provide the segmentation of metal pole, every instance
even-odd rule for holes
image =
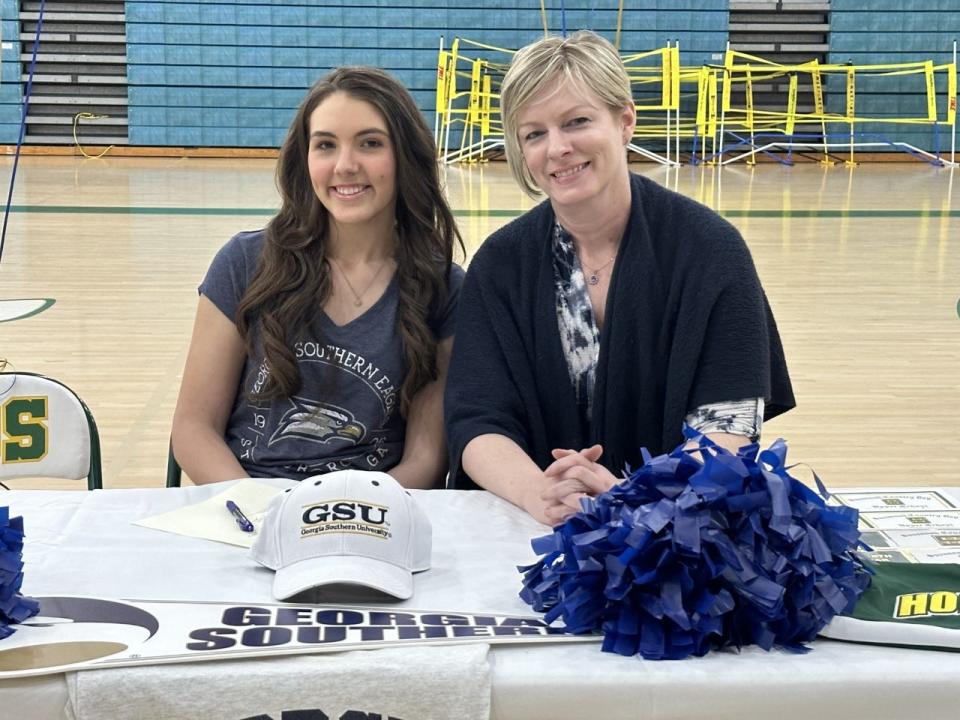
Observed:
[[[615,48],[619,51],[620,47],[621,39],[622,22],[624,6],[624,0],[620,0],[617,13],[617,21],[614,44]]]
[[[666,147],[665,156],[669,164],[670,159],[672,122],[672,111],[668,105],[666,112]],[[668,38],[666,41],[667,57],[671,57],[669,50],[670,50],[672,41]],[[665,78],[665,82],[671,82],[669,77]],[[668,65],[672,71],[672,62],[668,63]]]
[[[720,128],[719,137],[720,139],[719,150],[714,145],[714,153],[716,157],[722,157],[723,151],[723,145],[725,130],[725,96],[721,99],[719,91],[717,100],[721,107],[720,120]],[[728,84],[727,79],[729,72],[725,62],[723,70],[724,72],[723,82],[721,87],[725,89],[729,83],[732,87],[732,76]],[[726,47],[726,53],[729,53],[731,43],[727,40]],[[719,151],[719,156],[717,154]]]
[[[957,121],[955,116],[951,131],[951,163],[955,163],[956,147],[956,125]],[[953,63],[955,68],[957,68],[957,42],[956,38],[953,42]]]
[[[434,130],[434,138],[435,144],[438,148],[438,155],[439,153],[439,147],[440,107],[435,107]],[[441,34],[440,39],[438,55],[438,71],[441,69],[440,62],[442,60],[442,56],[444,44],[444,36]],[[446,82],[446,78],[445,76],[441,78],[438,73],[437,83]],[[445,74],[445,67],[443,71]]]
[[[29,110],[29,106],[44,18],[45,0],[41,0],[39,8],[38,18],[33,45],[31,59],[29,67],[27,84],[22,97],[20,126],[8,191],[7,199],[0,232],[0,258],[2,258],[10,211],[21,151],[24,142],[26,125]]]
[[[677,107],[675,117],[676,122],[675,145],[675,158],[678,168],[680,165],[680,130],[680,104],[679,81],[678,84],[678,96],[676,100]],[[677,64],[675,72],[680,73],[681,66],[679,39],[677,39],[676,44],[677,54],[676,52]]]
[[[448,86],[446,95],[445,132],[444,130],[443,148],[441,154],[445,163],[448,162],[447,157],[449,152],[450,136],[450,131],[452,123],[452,108],[453,96],[456,90],[457,57],[455,57],[456,51],[452,48],[459,48],[459,40],[455,37],[451,45],[451,54],[450,71],[451,77],[447,80]]]

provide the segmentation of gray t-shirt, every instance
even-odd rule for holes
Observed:
[[[293,346],[303,384],[295,396],[267,401],[253,398],[268,376],[261,356],[246,358],[240,386],[225,430],[225,441],[252,477],[284,477],[298,479],[339,469],[386,470],[400,462],[406,425],[399,411],[399,396],[405,373],[402,344],[397,326],[398,287],[395,275],[384,294],[362,315],[343,326],[335,325],[318,305],[315,317]],[[237,307],[254,273],[265,235],[262,230],[236,234],[216,255],[199,289],[229,318],[235,322]],[[454,264],[447,303],[431,326],[439,340],[453,335],[455,310],[464,272]]]

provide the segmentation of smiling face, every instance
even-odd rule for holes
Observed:
[[[393,225],[396,199],[396,163],[393,145],[385,120],[372,104],[341,92],[335,92],[322,101],[310,114],[308,170],[314,191],[328,212],[333,227],[367,225],[375,232],[389,233]]]
[[[517,114],[517,133],[519,146],[528,170],[539,187],[546,194],[557,211],[581,208],[608,197],[620,197],[629,184],[625,147],[632,135],[635,122],[635,114],[632,106],[613,112],[592,92],[561,79],[544,86]]]

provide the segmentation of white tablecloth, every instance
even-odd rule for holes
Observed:
[[[705,657],[672,662],[652,662],[602,653],[597,645],[490,646],[489,659],[492,686],[491,717],[503,720],[606,718],[711,718],[775,717],[779,720],[862,717],[900,719],[908,717],[956,718],[960,685],[960,654],[855,645],[819,639],[805,655],[748,648],[741,653],[715,652]],[[131,521],[202,500],[224,489],[223,485],[177,489],[136,489],[87,492],[18,491],[0,494],[0,502],[25,519],[25,595],[77,594],[119,599],[271,602],[272,573],[250,561],[244,549],[134,526]],[[415,597],[391,607],[486,614],[532,615],[532,611],[516,596],[522,584],[515,567],[535,560],[528,541],[548,530],[506,502],[484,492],[420,491],[416,494],[434,526],[433,568],[417,576]],[[72,718],[65,675],[0,681],[0,718]],[[243,661],[237,661],[237,683],[244,681]],[[185,680],[197,665],[182,665]],[[291,658],[278,658],[262,662],[287,663]]]

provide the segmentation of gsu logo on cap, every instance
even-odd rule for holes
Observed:
[[[382,540],[390,539],[391,534],[387,520],[388,506],[357,499],[338,499],[330,501],[313,503],[307,506],[301,517],[303,524],[300,529],[301,539],[334,533],[361,535]]]
[[[356,519],[358,514],[364,522],[373,524],[382,525],[386,524],[387,507],[367,504],[361,501],[349,500],[344,500],[332,504],[324,503],[308,507],[303,514],[302,519],[305,524],[316,524],[332,520],[337,521],[352,520]]]

